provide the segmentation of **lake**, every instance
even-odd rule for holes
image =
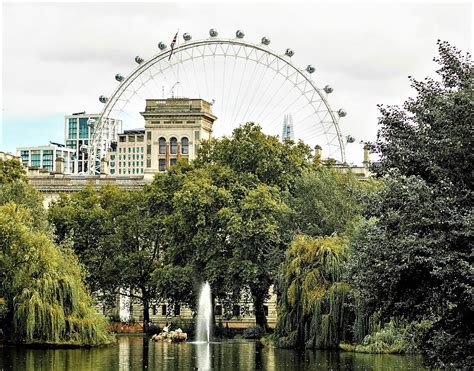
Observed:
[[[55,349],[42,349],[7,346],[0,349],[0,370],[26,370],[30,371],[51,370],[95,370],[198,370],[202,369],[223,370],[259,370],[282,371],[305,370],[423,370],[422,356],[380,355],[359,354],[344,352],[316,351],[299,351],[263,347],[258,341],[232,340],[209,344],[181,343],[155,343],[142,336],[118,336],[117,345],[97,348]]]

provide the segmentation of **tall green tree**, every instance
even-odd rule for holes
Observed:
[[[92,299],[84,285],[82,268],[73,252],[65,245],[59,246],[53,245],[51,229],[47,223],[46,214],[42,204],[42,196],[28,185],[26,176],[22,167],[12,163],[11,166],[1,166],[0,187],[0,297],[1,327],[9,340],[18,343],[93,345],[103,344],[112,341],[106,330],[106,320],[95,311]]]
[[[275,331],[276,345],[283,347],[303,347],[325,349],[337,349],[340,342],[347,342],[352,340],[352,328],[354,315],[349,284],[342,282],[342,274],[349,255],[349,247],[346,239],[337,236],[317,237],[298,235],[292,242],[280,271],[279,286],[282,293],[278,309],[278,321]]]
[[[225,267],[231,256],[228,224],[234,213],[233,208],[234,202],[230,188],[235,182],[232,172],[219,166],[207,166],[199,169],[174,169],[165,174],[157,175],[150,191],[150,202],[154,215],[164,215],[164,231],[165,236],[163,273],[159,269],[155,273],[156,277],[162,277],[166,272],[171,273],[172,266],[177,270],[188,270],[192,271],[193,282],[181,282],[187,286],[192,285],[193,290],[181,298],[181,302],[194,308],[200,284],[208,280],[213,290],[213,295],[224,302],[235,293],[229,283],[228,275]],[[175,302],[179,301],[177,297],[171,297]],[[227,183],[229,187],[223,187],[222,183]]]
[[[473,66],[469,55],[465,55],[445,42],[438,42],[439,58],[434,59],[440,64],[437,80],[430,78],[420,81],[411,78],[412,85],[416,90],[417,96],[408,100],[403,106],[380,107],[382,114],[376,149],[380,155],[380,163],[373,168],[379,176],[387,177],[386,184],[371,205],[371,214],[379,219],[375,225],[367,229],[365,240],[355,245],[353,279],[368,304],[374,310],[381,310],[383,317],[397,316],[411,320],[430,319],[434,324],[424,339],[423,346],[430,364],[442,367],[451,366],[472,368],[474,364],[472,353],[473,319],[472,296],[473,283],[472,274],[472,203],[473,123]]]
[[[79,192],[71,195],[64,195],[50,206],[49,218],[55,227],[58,242],[70,240],[74,249],[87,271],[87,282],[93,292],[104,300],[115,298],[118,292],[132,297],[140,302],[143,308],[143,324],[146,331],[149,321],[149,310],[151,301],[156,297],[156,289],[152,279],[152,275],[160,260],[161,235],[160,218],[156,214],[152,219],[146,190],[131,192],[108,186],[96,191],[89,185]]]
[[[234,277],[239,277],[242,287],[248,288],[252,297],[254,314],[256,319],[256,324],[265,329],[268,327],[264,308],[264,304],[269,295],[270,288],[275,283],[279,265],[283,261],[287,243],[285,239],[287,235],[284,223],[290,210],[282,200],[278,188],[265,185],[259,185],[254,189],[249,190],[245,197],[238,201],[237,209],[231,221],[230,243],[232,248],[232,257],[230,271]]]

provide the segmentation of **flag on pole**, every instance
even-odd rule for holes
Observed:
[[[177,32],[174,37],[171,43],[170,48],[171,46],[171,51],[169,56],[169,60],[168,58],[169,61],[173,53],[175,45],[177,40],[178,32]]]

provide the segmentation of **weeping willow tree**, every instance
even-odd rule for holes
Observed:
[[[5,304],[3,305],[5,314],[2,320],[2,326],[9,339],[17,343],[65,344],[72,345],[97,345],[110,342],[111,338],[106,329],[107,325],[105,318],[95,311],[92,300],[84,285],[81,267],[75,255],[68,248],[55,246],[47,232],[35,228],[34,219],[30,211],[11,202],[0,207],[0,298]]]
[[[340,342],[351,342],[353,333],[354,315],[353,304],[354,298],[348,285],[341,281],[342,270],[348,258],[348,245],[345,239],[335,236],[315,238],[301,235],[295,238],[288,251],[280,273],[279,284],[281,295],[278,310],[278,320],[275,331],[275,337],[276,345],[282,347],[293,347],[304,346],[310,348],[337,348]]]

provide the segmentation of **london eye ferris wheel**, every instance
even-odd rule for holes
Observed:
[[[216,29],[211,29],[207,39],[193,40],[190,33],[183,33],[181,43],[175,38],[170,46],[162,42],[158,43],[158,53],[146,60],[139,56],[135,57],[136,67],[129,75],[115,74],[118,85],[109,96],[101,95],[99,99],[104,105],[99,120],[89,124],[94,128],[87,150],[88,156],[88,173],[94,175],[100,173],[100,160],[111,145],[110,135],[106,135],[107,123],[112,119],[122,121],[125,127],[132,128],[143,127],[144,121],[140,114],[144,109],[146,99],[174,97],[201,98],[213,104],[213,114],[218,117],[213,126],[213,136],[230,135],[233,129],[248,121],[258,123],[266,134],[281,135],[284,117],[290,115],[294,126],[294,141],[301,140],[312,147],[318,145],[322,148],[325,157],[330,157],[339,162],[345,162],[345,140],[339,126],[339,120],[347,114],[344,109],[332,110],[327,97],[334,91],[330,85],[317,83],[319,79],[314,79],[316,68],[310,64],[301,69],[292,62],[294,52],[290,47],[280,53],[270,50],[271,39],[264,37],[257,43],[246,41],[244,31],[238,30],[233,38],[221,38]]]

